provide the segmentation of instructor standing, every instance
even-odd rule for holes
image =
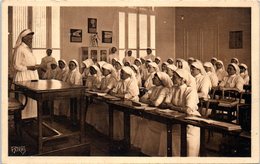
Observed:
[[[14,48],[13,59],[13,67],[15,72],[14,77],[14,82],[22,81],[39,80],[38,71],[37,73],[36,59],[32,52],[32,41],[34,33],[29,29],[24,29],[19,35]],[[34,117],[37,116],[37,105],[35,100],[29,98],[26,106],[22,113],[22,118]]]

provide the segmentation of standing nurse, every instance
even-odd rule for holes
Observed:
[[[13,65],[15,73],[14,76],[14,82],[22,81],[39,80],[38,71],[37,73],[36,59],[32,52],[32,41],[34,33],[29,29],[25,29],[20,33],[15,45],[14,49],[13,58]],[[37,104],[35,100],[29,98],[26,106],[22,113],[22,118],[36,117],[37,115]]]

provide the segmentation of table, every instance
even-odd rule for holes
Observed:
[[[43,152],[43,142],[49,141],[54,139],[76,135],[80,135],[80,142],[82,143],[84,135],[85,125],[85,108],[83,103],[85,98],[84,93],[85,86],[72,86],[64,82],[56,80],[39,80],[35,81],[27,81],[15,82],[15,86],[17,90],[21,90],[29,97],[37,101],[37,113],[38,135],[37,140],[38,146],[38,152],[39,154]],[[79,109],[76,105],[75,101],[80,100],[79,106],[80,116],[80,129],[78,132],[74,132],[70,134],[61,133],[57,130],[46,124],[43,120],[43,102],[48,101],[52,101],[57,99],[61,99],[66,100],[66,98],[70,98],[74,104],[72,107],[71,111],[75,111]],[[43,137],[43,125],[50,129],[54,131],[57,135],[47,137]],[[71,116],[72,121],[75,121],[76,117],[75,114]]]
[[[113,111],[115,110],[123,112],[124,116],[124,139],[127,146],[129,148],[131,143],[130,142],[130,115],[134,115],[165,124],[167,129],[167,156],[172,156],[172,124],[181,124],[181,148],[180,153],[182,157],[187,156],[187,139],[186,137],[187,133],[186,129],[187,125],[191,125],[195,126],[200,127],[201,131],[200,130],[201,135],[200,144],[200,155],[205,157],[205,130],[207,129],[213,131],[222,133],[233,136],[236,136],[244,139],[251,140],[251,134],[241,135],[246,133],[241,130],[236,130],[232,131],[221,128],[210,124],[188,120],[185,119],[185,116],[175,117],[159,113],[155,110],[151,110],[137,109],[133,107],[132,102],[133,101],[125,100],[113,101],[94,94],[86,93],[87,99],[92,98],[105,102],[109,105],[109,136],[112,141],[113,139]]]

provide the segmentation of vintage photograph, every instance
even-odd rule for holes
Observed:
[[[88,18],[88,33],[96,33],[97,31],[97,19],[95,18]]]
[[[259,161],[259,109],[259,44],[259,6],[257,2],[248,2],[220,4],[205,3],[191,5],[183,2],[179,4],[163,2],[154,2],[137,5],[130,2],[119,2],[112,5],[97,5],[93,2],[76,5],[68,1],[47,4],[37,3],[12,3],[8,1],[3,2],[2,11],[2,76],[1,137],[2,151],[0,163],[17,163],[19,159],[29,163],[79,163],[161,163],[254,163]]]
[[[80,29],[70,29],[70,41],[73,42],[82,42],[82,30]]]

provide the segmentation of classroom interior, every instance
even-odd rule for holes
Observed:
[[[82,92],[87,88],[83,85],[74,90],[66,88],[62,91],[52,92],[54,96],[52,97],[41,90],[35,91],[13,82],[12,66],[13,50],[20,32],[24,29],[31,29],[34,33],[32,45],[32,52],[36,59],[37,64],[41,63],[42,58],[46,56],[46,49],[52,49],[52,56],[58,61],[63,58],[67,63],[74,59],[82,66],[83,61],[90,58],[100,61],[107,58],[112,48],[116,46],[120,61],[126,56],[128,50],[132,50],[132,56],[136,58],[146,57],[147,48],[151,48],[153,55],[161,58],[160,65],[171,57],[175,62],[177,58],[187,60],[192,57],[203,62],[210,62],[213,57],[222,61],[226,69],[232,58],[236,58],[247,66],[248,74],[251,78],[252,35],[251,30],[252,13],[250,7],[137,7],[57,6],[8,6],[8,80],[12,91],[18,89],[28,96],[36,96],[42,104],[37,106],[42,108],[40,119],[38,113],[35,118],[21,118],[18,133],[15,112],[8,112],[8,156],[96,156],[151,157],[176,156],[175,148],[171,146],[175,141],[174,130],[170,130],[176,123],[180,125],[180,151],[177,156],[183,157],[187,156],[186,125],[192,125],[200,128],[200,146],[199,157],[251,157],[252,142],[251,137],[251,80],[235,98],[240,100],[233,106],[229,104],[227,108],[232,108],[232,119],[225,120],[228,111],[216,113],[223,116],[215,118],[221,122],[229,122],[228,126],[236,125],[236,129],[231,131],[229,127],[219,128],[201,121],[186,121],[179,118],[138,109],[133,109],[134,104],[122,104],[112,102],[96,94]],[[133,137],[133,117],[161,123],[162,129],[167,127],[168,133],[164,136],[167,149],[165,148],[164,154],[150,154],[134,144]],[[109,109],[106,113],[106,118],[109,123],[108,128],[104,134],[87,122],[85,118],[93,101],[107,102]],[[76,95],[76,100],[72,97],[67,105],[77,113],[73,117],[54,115],[52,109],[55,105],[51,99],[63,92],[67,96]],[[204,108],[220,109],[219,102],[210,104],[208,100],[207,102],[199,102],[198,107]],[[54,133],[60,130],[69,131],[76,135],[68,135],[62,137]],[[119,139],[114,139],[115,133],[120,126],[123,136]],[[57,82],[39,82],[38,86],[45,85],[52,85]],[[90,19],[95,19],[95,27],[91,28]],[[151,141],[150,145],[161,141],[157,137],[157,141]],[[211,98],[215,96],[210,89]],[[51,130],[50,125],[57,127]],[[63,127],[68,124],[69,130]],[[94,36],[98,39],[93,43]],[[219,93],[215,89],[214,94]],[[13,96],[10,90],[9,96]],[[120,121],[114,119],[120,117]],[[76,113],[70,112],[71,116]],[[51,138],[52,134],[57,136]],[[142,138],[141,142],[147,139]]]

